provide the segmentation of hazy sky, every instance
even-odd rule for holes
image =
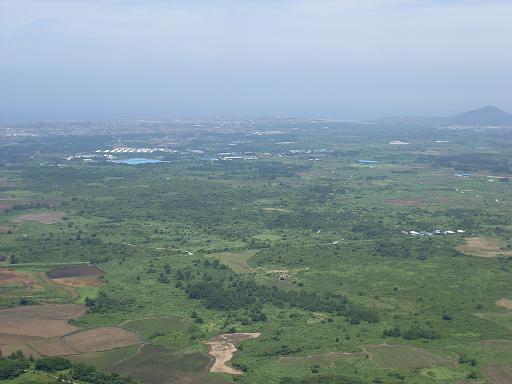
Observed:
[[[197,116],[253,116],[269,115],[347,118],[366,118],[395,115],[443,115],[491,104],[512,112],[512,0],[196,0],[0,0],[0,121],[9,121],[138,118],[169,118]]]

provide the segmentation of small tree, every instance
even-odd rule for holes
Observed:
[[[44,357],[36,360],[35,365],[36,370],[39,370],[48,372],[61,371],[72,367],[72,363],[68,360],[64,358],[58,357]]]

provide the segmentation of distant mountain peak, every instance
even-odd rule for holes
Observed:
[[[512,125],[512,115],[505,112],[494,106],[487,105],[481,108],[462,113],[451,118],[449,123],[460,125]]]

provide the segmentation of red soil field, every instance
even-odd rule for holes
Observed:
[[[75,267],[69,267],[57,268],[52,270],[48,272],[48,276],[52,279],[73,277],[90,276],[95,276],[102,275],[104,272],[100,269],[94,266],[79,266]]]

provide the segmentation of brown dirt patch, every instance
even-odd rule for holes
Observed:
[[[32,356],[36,358],[40,357],[40,354],[35,351],[26,344],[11,344],[9,345],[4,345],[0,346],[0,350],[1,350],[3,355],[6,356],[10,354],[19,350],[21,350],[25,356]]]
[[[491,365],[487,367],[483,370],[485,374],[489,377],[494,384],[508,384],[512,383],[512,367],[508,366]]]
[[[46,319],[30,318],[6,317],[0,316],[0,322],[2,325],[2,331],[7,333],[19,335],[35,336],[50,337],[61,336],[74,331],[78,330],[78,328],[67,323],[67,320]]]
[[[37,285],[33,277],[28,274],[23,273],[8,269],[0,269],[0,286],[15,285],[15,284],[30,287]]]
[[[19,344],[25,343],[25,342],[38,340],[38,338],[37,337],[25,336],[8,334],[0,333],[0,345]]]
[[[1,329],[3,333],[14,335],[50,337],[61,336],[78,330],[78,328],[67,323],[69,319],[76,318],[85,313],[85,307],[81,305],[67,304],[57,304],[53,305],[44,305],[26,306],[4,309],[0,310],[0,319]]]
[[[0,226],[0,234],[6,234],[12,232],[16,231],[14,227],[6,226]]]
[[[4,203],[0,204],[0,213],[5,211],[8,210],[14,206],[14,204],[7,204]]]
[[[58,212],[50,212],[38,213],[24,214],[17,217],[12,220],[14,222],[18,222],[35,221],[44,224],[54,224],[60,222],[65,216],[65,212],[56,211]]]
[[[503,308],[510,310],[512,310],[512,300],[506,299],[507,298],[503,298],[497,301],[496,300],[496,305]]]
[[[232,359],[232,358],[237,349],[235,344],[243,340],[260,337],[261,333],[233,333],[229,334],[224,334],[214,338],[208,343],[209,347],[209,354],[215,359],[213,364],[208,371],[238,375],[243,374],[243,372],[226,364]]]
[[[53,319],[68,320],[78,318],[86,312],[86,306],[74,304],[46,304],[44,305],[38,305],[24,306],[2,309],[0,311],[0,318],[8,317]]]
[[[76,332],[64,337],[63,340],[65,342],[75,349],[81,352],[92,352],[112,349],[137,344],[141,342],[140,338],[133,332],[119,327],[100,327]]]
[[[30,347],[42,355],[49,356],[59,356],[79,354],[80,352],[59,338],[53,338],[49,339],[27,343]]]
[[[71,277],[94,276],[99,276],[104,274],[104,271],[94,266],[78,266],[74,267],[67,267],[57,268],[52,270],[48,272],[48,277],[52,279],[65,278]]]
[[[58,284],[74,287],[100,287],[106,284],[105,282],[99,278],[95,276],[87,276],[83,277],[75,277],[63,278],[53,279],[54,282]]]
[[[497,238],[481,237],[469,237],[465,239],[465,244],[458,246],[457,249],[464,254],[482,257],[495,257],[499,255],[512,256],[512,251],[504,249],[505,243],[501,240]]]
[[[389,199],[384,201],[385,204],[395,206],[420,206],[427,205],[427,202],[423,199],[419,198],[416,198],[412,199]]]

